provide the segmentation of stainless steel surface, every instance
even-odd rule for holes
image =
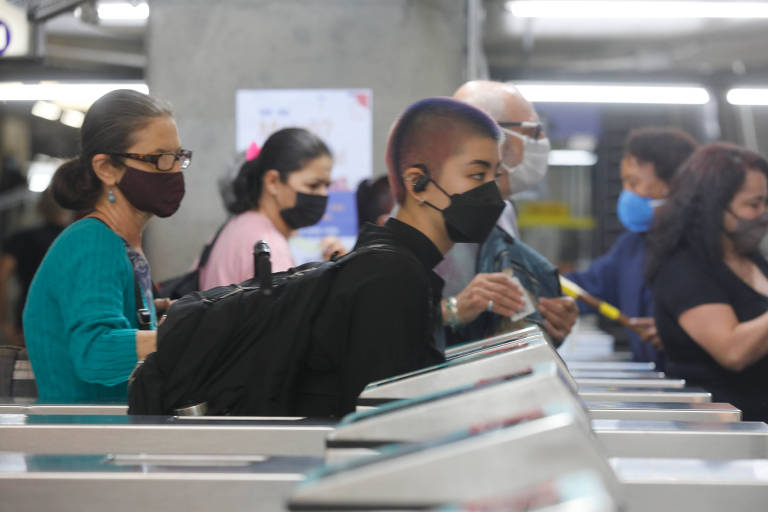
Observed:
[[[359,400],[360,405],[371,405],[370,400],[410,398],[442,391],[525,370],[536,364],[547,363],[556,363],[560,369],[564,379],[571,382],[571,378],[562,362],[548,343],[542,339],[536,339],[524,345],[511,344],[487,349],[479,353],[406,375],[369,384],[360,395]]]
[[[290,457],[256,458],[244,456],[212,457],[167,456],[164,460],[138,455],[134,457],[95,456],[35,456],[7,453],[0,455],[0,491],[2,510],[76,512],[91,511],[130,512],[155,510],[187,512],[246,510],[282,511],[287,497],[306,471],[319,463],[319,459],[306,457]]]
[[[326,436],[333,428],[333,424],[303,420],[249,420],[124,416],[47,416],[1,415],[0,420],[0,450],[34,454],[55,453],[84,454],[109,453],[200,454],[298,455],[319,456],[323,454]]]
[[[572,370],[614,371],[655,371],[655,363],[651,362],[632,362],[618,361],[614,362],[608,361],[566,361],[568,368]]]
[[[592,420],[592,427],[610,457],[650,457],[718,459],[730,460],[735,459],[768,459],[768,425],[761,422],[733,422],[727,423],[652,421]]]
[[[536,325],[532,325],[523,329],[502,334],[483,339],[461,344],[451,346],[445,349],[444,354],[447,359],[453,358],[461,354],[470,352],[476,350],[495,346],[512,341],[538,337],[542,336],[542,331]]]
[[[202,402],[200,403],[181,408],[175,409],[174,412],[179,416],[194,416],[198,417],[205,416],[208,411],[208,402]]]
[[[633,354],[630,352],[612,352],[606,353],[603,351],[597,351],[581,350],[569,351],[560,349],[558,351],[566,362],[571,362],[575,361],[586,362],[633,362]]]
[[[582,421],[588,430],[590,422],[581,402],[559,375],[555,364],[538,365],[533,373],[444,393],[383,405],[372,414],[356,414],[345,417],[328,437],[328,448],[356,448],[368,446],[375,443],[427,441],[478,425],[534,413],[554,414],[566,410]]]
[[[442,440],[390,449],[387,454],[319,472],[297,489],[291,500],[291,506],[319,506],[336,510],[362,504],[375,505],[381,507],[432,506],[436,503],[459,502],[517,492],[543,481],[556,478],[572,471],[591,470],[598,474],[603,484],[614,497],[620,498],[621,490],[600,448],[596,445],[592,432],[570,414],[564,413],[523,422],[504,427],[458,433]]]
[[[712,397],[710,393],[699,388],[664,389],[640,388],[598,387],[581,386],[578,391],[583,400],[588,401],[643,402],[671,402],[706,403],[711,402]]]
[[[684,421],[735,422],[741,421],[741,411],[729,404],[719,403],[674,403],[670,402],[652,403],[585,402],[592,419],[654,420]]]
[[[454,505],[449,508],[440,508],[439,511],[465,512],[618,512],[618,505],[610,495],[596,474],[589,471],[582,471],[568,474],[561,478],[546,481],[517,493],[488,497],[484,499],[474,500],[469,503],[461,505]]]
[[[615,371],[601,370],[584,370],[574,369],[569,366],[569,370],[575,379],[588,378],[630,379],[661,379],[665,378],[665,374],[662,372],[643,370],[619,370]]]
[[[0,414],[16,414],[39,415],[126,415],[128,406],[122,405],[105,404],[101,405],[77,404],[24,404],[22,403],[14,404],[5,403],[0,405]]]
[[[631,459],[618,458],[610,460],[627,494],[628,512],[677,512],[681,510],[704,511],[752,512],[765,510],[768,502],[768,460],[749,460],[713,461],[694,459]]]
[[[685,379],[632,379],[628,378],[622,379],[596,378],[576,378],[575,380],[580,388],[584,386],[605,386],[621,388],[621,387],[640,388],[669,388],[680,389],[685,387]]]

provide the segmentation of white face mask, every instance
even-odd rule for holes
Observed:
[[[509,172],[509,177],[511,194],[515,194],[528,189],[539,183],[545,177],[548,167],[548,157],[551,147],[549,139],[545,138],[534,139],[530,137],[506,128],[501,128],[504,133],[509,136],[513,136],[523,141],[523,159],[519,165],[511,167],[502,162],[501,166]]]

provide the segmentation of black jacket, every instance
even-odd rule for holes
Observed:
[[[298,386],[297,414],[318,417],[340,417],[354,410],[357,397],[367,383],[444,361],[443,355],[436,347],[434,335],[441,323],[439,305],[444,281],[431,270],[442,259],[442,255],[430,240],[419,231],[395,219],[390,219],[384,227],[367,224],[360,233],[357,247],[382,244],[394,246],[399,251],[368,253],[351,260],[336,277],[327,300],[314,324],[307,362]]]

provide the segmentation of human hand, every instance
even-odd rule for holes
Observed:
[[[322,258],[325,260],[330,260],[334,255],[338,256],[342,256],[348,252],[347,248],[342,243],[340,239],[334,236],[327,236],[320,243],[320,247],[322,251]]]
[[[154,304],[156,311],[158,315],[165,314],[175,301],[167,298],[158,298],[154,300]]]
[[[639,333],[644,341],[648,342],[658,350],[664,350],[663,344],[658,334],[654,318],[650,317],[636,317],[630,319],[631,325],[640,327],[643,332],[642,334]]]
[[[475,276],[465,289],[456,296],[458,311],[458,320],[462,325],[471,322],[484,311],[491,311],[500,315],[509,317],[525,308],[522,288],[504,273],[482,273]]]
[[[552,338],[558,341],[562,341],[570,332],[574,325],[579,315],[579,311],[575,301],[572,297],[565,297],[547,298],[541,297],[538,302],[538,308],[544,320],[545,328]]]

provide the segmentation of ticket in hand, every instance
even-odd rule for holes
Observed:
[[[524,303],[524,309],[521,311],[509,317],[513,322],[524,318],[537,311],[532,299],[530,293],[521,283],[519,279],[515,276],[510,276],[510,279],[519,287],[522,292],[522,296]]]

